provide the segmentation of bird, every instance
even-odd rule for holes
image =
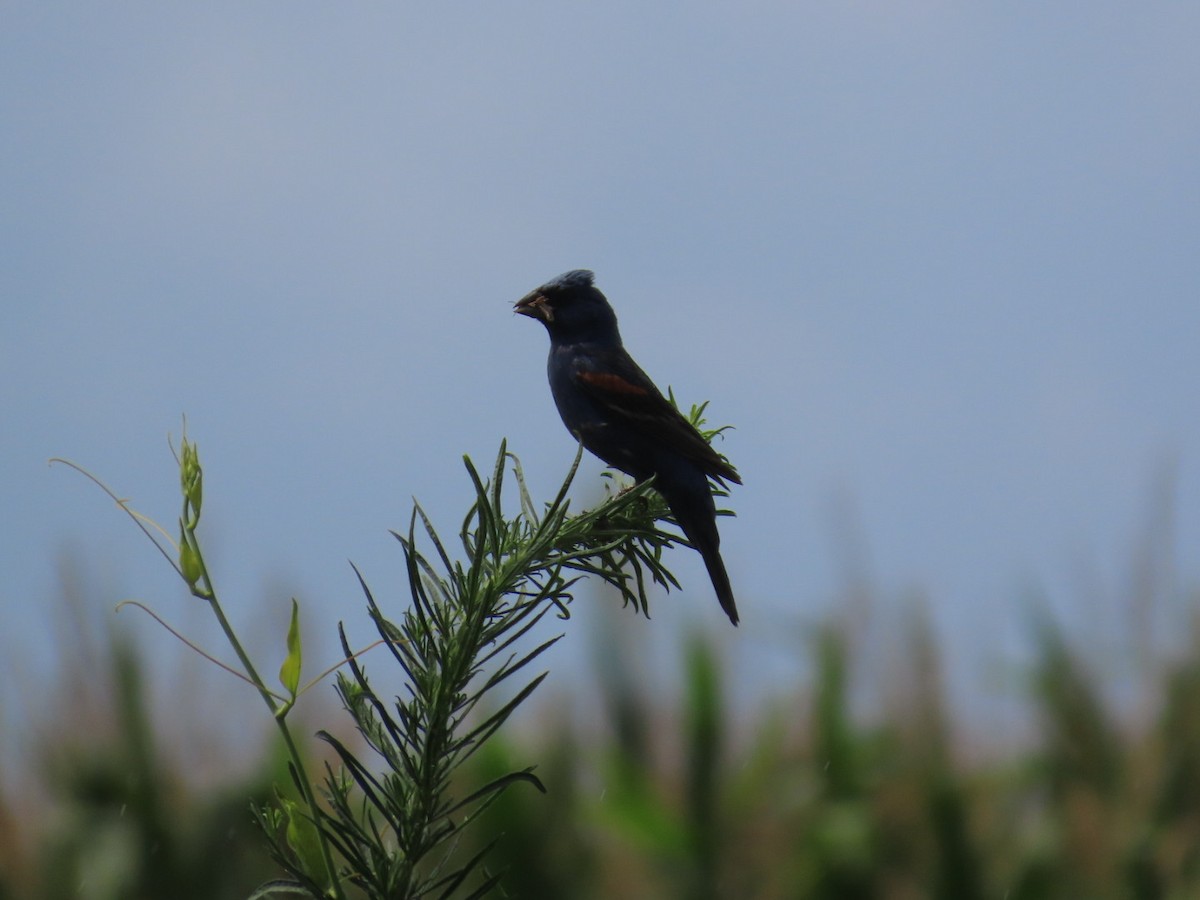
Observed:
[[[720,542],[710,478],[725,486],[726,482],[743,483],[736,469],[719,454],[660,391],[624,348],[615,313],[604,294],[596,287],[593,271],[575,268],[534,289],[514,304],[514,312],[541,321],[549,334],[550,348],[547,369],[552,396],[565,427],[596,457],[640,482],[654,477],[654,487],[665,500],[686,538],[702,557],[721,606],[734,626],[738,625],[739,616],[730,580],[719,550]]]

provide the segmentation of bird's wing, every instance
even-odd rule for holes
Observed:
[[[573,378],[583,391],[606,409],[649,437],[694,462],[709,475],[741,485],[741,480],[735,469],[716,452],[691,424],[660,392],[649,378],[628,355],[623,353],[604,359],[601,366],[594,359],[576,367]]]

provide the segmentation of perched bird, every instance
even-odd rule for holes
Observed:
[[[592,271],[574,269],[533,290],[514,305],[514,312],[542,321],[551,340],[548,367],[550,387],[563,423],[593,455],[640,481],[655,476],[654,486],[666,501],[688,540],[701,553],[723,610],[735,626],[739,618],[730,582],[720,554],[715,505],[708,478],[742,484],[736,469],[723,459],[661,393],[624,349],[615,314],[604,295],[595,287]]]

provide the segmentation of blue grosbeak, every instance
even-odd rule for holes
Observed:
[[[604,295],[594,286],[593,272],[574,269],[535,289],[515,304],[513,311],[542,321],[551,339],[548,372],[553,397],[564,424],[596,457],[641,481],[654,476],[654,486],[664,498],[687,539],[702,555],[723,610],[735,626],[739,620],[731,585],[719,551],[720,539],[716,524],[716,510],[708,478],[742,484],[737,472],[663,395],[624,349],[615,315]]]

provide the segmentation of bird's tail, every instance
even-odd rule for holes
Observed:
[[[716,592],[720,605],[734,626],[739,624],[739,616],[730,581],[721,556],[716,545],[709,549],[704,546],[698,546]]]
[[[721,606],[733,625],[738,626],[739,616],[729,577],[719,551],[720,538],[716,523],[715,505],[705,478],[703,494],[693,490],[684,491],[664,490],[663,494],[684,534],[702,557]]]

